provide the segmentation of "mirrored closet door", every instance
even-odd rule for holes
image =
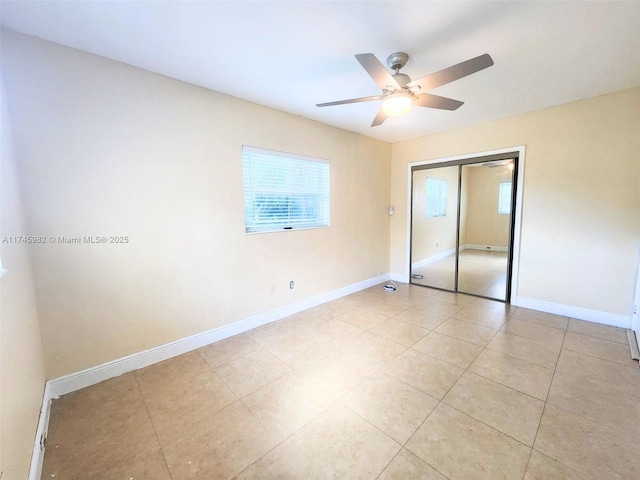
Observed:
[[[512,252],[513,224],[512,210],[514,205],[517,157],[458,161],[454,164],[423,165],[412,169],[411,248],[411,283],[446,290],[506,301],[509,295]]]

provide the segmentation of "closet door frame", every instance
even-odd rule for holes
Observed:
[[[411,283],[410,273],[411,269],[411,239],[413,183],[413,171],[414,167],[439,164],[441,167],[459,165],[461,161],[476,159],[478,162],[489,161],[501,156],[505,158],[511,154],[517,158],[516,173],[516,186],[515,204],[512,210],[513,219],[512,256],[510,276],[511,287],[506,302],[512,304],[517,304],[521,229],[522,199],[524,187],[525,145],[489,151],[477,152],[468,154],[409,163],[407,171],[407,199],[405,279],[406,283]]]

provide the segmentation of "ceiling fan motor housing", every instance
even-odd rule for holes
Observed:
[[[393,70],[397,71],[396,72],[405,66],[409,58],[409,55],[403,52],[396,52],[388,56],[386,61],[388,66]]]
[[[409,58],[409,55],[403,52],[397,52],[388,56],[386,61],[388,66],[396,72],[392,75],[400,87],[405,88],[406,86],[411,80],[409,76],[405,74],[399,73],[399,70],[405,66]]]

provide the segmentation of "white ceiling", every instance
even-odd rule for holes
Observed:
[[[640,1],[550,2],[483,1],[461,2],[444,1],[238,2],[206,2],[172,1],[156,2],[76,1],[72,2],[1,1],[1,22],[4,27],[116,60],[174,78],[385,141],[394,142],[595,96],[640,85]],[[454,112],[415,107],[406,117],[388,119],[382,126],[369,127],[378,109],[378,102],[316,108],[315,103],[380,94],[380,90],[355,59],[355,53],[373,53],[384,63],[389,53],[405,51],[412,57],[403,71],[415,79],[487,52],[494,58],[495,66],[436,89],[432,92],[467,102]]]

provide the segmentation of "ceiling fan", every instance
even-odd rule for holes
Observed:
[[[464,102],[427,93],[418,93],[422,91],[427,91],[469,75],[491,66],[495,64],[489,54],[484,54],[413,81],[405,74],[399,72],[407,63],[409,55],[403,52],[390,54],[386,60],[387,64],[395,73],[391,74],[373,54],[367,53],[354,55],[357,60],[382,90],[382,94],[373,96],[356,98],[317,104],[316,107],[322,107],[378,100],[382,100],[382,104],[371,126],[377,126],[383,123],[387,117],[399,116],[407,113],[413,105],[446,110],[457,110]]]

